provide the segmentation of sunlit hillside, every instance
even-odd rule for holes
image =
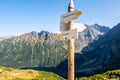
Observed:
[[[51,72],[40,71],[30,70],[22,70],[18,69],[8,68],[1,66],[0,67],[0,80],[64,80],[64,79],[55,74]]]

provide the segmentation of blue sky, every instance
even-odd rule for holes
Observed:
[[[59,32],[60,20],[60,16],[63,14],[67,13],[67,9],[69,1],[70,0],[0,0],[0,36],[14,35],[18,35],[34,31],[40,32],[42,30],[46,30],[52,32]],[[81,23],[90,25],[96,23],[107,26],[111,27],[117,24],[118,23],[120,23],[120,0],[74,0],[75,9],[78,10],[82,11],[84,13],[78,18],[80,19],[75,20],[75,22],[79,22]]]

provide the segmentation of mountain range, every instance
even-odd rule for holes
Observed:
[[[120,69],[120,44],[119,40],[120,42],[120,35],[119,37],[120,31],[120,24],[119,24],[115,26],[107,33],[98,40],[97,40],[92,43],[91,43],[81,51],[85,54],[81,55],[84,56],[84,63],[78,66],[77,65],[76,72],[77,73],[80,75],[80,74],[89,75],[96,73],[104,72],[104,71],[116,69]]]
[[[5,66],[12,67],[17,67],[22,68],[20,67],[35,66],[42,66],[47,67],[56,66],[62,61],[66,59],[67,59],[67,41],[59,40],[59,38],[57,38],[57,34],[48,32],[46,31],[42,31],[38,33],[34,31],[33,32],[27,33],[20,36],[9,38],[11,39],[7,39],[0,42],[0,64]],[[104,27],[106,28],[106,31],[101,31],[101,28],[105,26],[93,25],[91,26],[87,26],[85,30],[79,33],[79,38],[75,43],[76,51],[81,51],[82,48],[86,46],[86,44],[87,44],[98,38],[96,37],[98,37],[104,33],[106,33],[109,29],[108,27]],[[58,58],[59,56],[59,60]]]
[[[90,76],[98,73],[102,73],[106,71],[111,70],[120,69],[120,34],[119,36],[120,32],[120,24],[119,24],[115,26],[111,29],[105,34],[98,39],[93,41],[94,42],[89,43],[87,46],[83,48],[81,52],[83,54],[76,54],[75,59],[75,66],[76,64],[75,69],[76,77],[85,76]],[[64,72],[66,75],[67,69],[67,60],[63,62],[57,67],[64,71],[66,72]],[[63,65],[66,65],[66,66],[63,67]]]
[[[67,41],[59,40],[61,39],[57,38],[57,34],[55,33],[51,33],[46,31],[42,31],[38,33],[34,31],[33,32],[27,33],[20,36],[9,38],[11,39],[4,40],[0,42],[0,65],[1,65],[18,68],[31,67],[55,67],[59,69],[60,73],[57,73],[60,75],[64,77],[67,75],[67,56],[68,58],[67,51]],[[86,25],[83,25],[87,28],[79,33],[78,40],[75,40],[75,52],[76,50],[75,59],[75,63],[76,67],[75,68],[76,76],[86,76],[98,73],[100,73],[104,72],[108,70],[115,69],[119,69],[120,63],[120,59],[119,61],[120,55],[119,56],[120,51],[120,47],[119,43],[120,39],[119,32],[120,34],[120,24],[119,24],[115,26],[111,29],[109,27],[103,26],[96,24],[90,26]]]

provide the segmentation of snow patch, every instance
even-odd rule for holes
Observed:
[[[81,32],[86,29],[86,26],[84,24],[80,23],[74,23],[74,25],[73,29],[77,28],[79,33],[80,32]]]

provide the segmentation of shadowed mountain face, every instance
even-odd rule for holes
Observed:
[[[92,43],[91,43],[81,51],[83,52],[82,56],[84,56],[84,63],[80,64],[77,66],[76,67],[76,74],[77,76],[84,75],[89,75],[102,72],[113,69],[120,69],[120,34],[119,36],[120,32],[120,24],[117,25],[113,28],[105,35],[98,40],[97,40]]]
[[[78,45],[79,42],[79,46],[80,48],[79,49],[80,51],[86,46],[90,43],[94,41],[94,40],[98,40],[98,38],[105,34],[109,31],[109,27],[103,26],[97,25],[99,24],[95,24],[90,26],[86,25],[85,24],[86,28],[84,31],[80,32],[79,33],[78,42],[76,41]]]
[[[99,38],[99,39],[92,42],[88,44],[89,45],[83,48],[81,53],[84,53],[82,54],[76,54],[75,57],[75,71],[76,77],[85,76],[89,76],[97,73],[101,73],[107,71],[107,70],[120,69],[120,34],[119,36],[120,32],[120,24],[118,24],[107,33]],[[67,60],[66,60],[62,62],[57,66],[60,70],[59,73],[62,69],[62,71],[60,75],[67,78],[66,75],[67,77],[67,71],[68,69],[67,64]]]
[[[57,34],[46,32],[48,31],[42,31],[38,33],[34,31],[33,32],[24,34],[20,36],[11,38],[6,40],[1,41],[0,44],[0,65],[4,65],[5,66],[21,68],[22,67],[34,67],[38,66],[43,67],[55,67],[61,63],[62,61],[66,60],[68,55],[67,54],[67,41],[64,41],[57,38]],[[101,35],[108,32],[109,28],[107,28],[107,26],[105,31],[101,31],[101,28],[106,28],[98,25],[97,24],[97,28],[92,26],[86,26],[87,28],[83,31],[79,33],[79,39],[77,40],[75,40],[75,47],[76,51],[80,51],[87,45],[95,40],[97,40],[100,36]],[[77,59],[77,60],[79,64],[79,56]]]

